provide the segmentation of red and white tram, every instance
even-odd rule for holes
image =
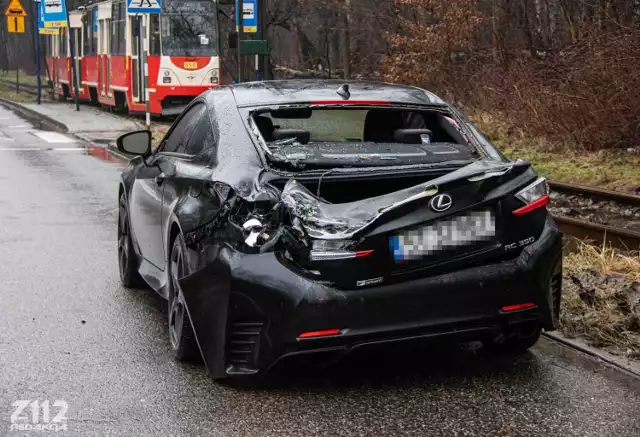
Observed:
[[[58,35],[47,35],[47,61],[54,85],[55,93],[62,98],[74,97],[69,38],[73,38],[76,54],[75,59],[78,75],[79,99],[109,106],[131,113],[144,113],[146,109],[145,94],[142,86],[144,70],[142,56],[143,44],[147,44],[150,112],[155,115],[174,115],[179,113],[189,101],[207,89],[217,86],[220,82],[219,36],[216,0],[164,0],[161,14],[150,15],[146,29],[146,38],[142,38],[142,15],[127,14],[125,1],[119,0],[109,0],[91,5],[83,9],[70,11],[70,30],[62,27]]]

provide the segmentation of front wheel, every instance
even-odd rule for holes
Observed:
[[[176,360],[181,361],[188,361],[197,360],[200,356],[199,349],[193,331],[183,294],[178,280],[186,274],[185,263],[185,247],[183,237],[179,234],[173,243],[169,266],[169,291],[168,314],[169,334],[172,351]]]

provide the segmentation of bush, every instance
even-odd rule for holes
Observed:
[[[390,52],[382,60],[384,76],[387,80],[421,86],[459,104],[488,112],[498,112],[516,129],[528,135],[547,138],[575,149],[594,150],[640,146],[640,30],[637,25],[623,26],[593,26],[592,31],[581,30],[580,39],[559,49],[544,51],[533,55],[531,51],[516,49],[505,52],[500,56],[478,43],[475,32],[487,23],[477,11],[476,0],[394,0],[398,6],[410,6],[414,9],[399,19],[401,31],[387,36]]]
[[[504,73],[502,81],[485,88],[484,95],[480,101],[503,109],[525,132],[538,136],[545,136],[590,150],[610,148],[633,147],[640,145],[640,61],[640,30],[627,30],[623,31],[592,34],[556,54],[541,60],[518,60]]]

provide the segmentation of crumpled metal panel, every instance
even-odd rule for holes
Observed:
[[[474,178],[478,180],[502,175],[510,171],[517,162],[509,162],[482,160],[470,164],[447,174],[421,184],[391,193],[344,204],[332,204],[317,197],[293,178],[288,181],[282,192],[282,201],[292,214],[300,219],[309,236],[313,238],[330,240],[349,239],[375,222],[379,217],[401,206],[414,201],[435,195],[438,191],[439,186],[456,180]]]

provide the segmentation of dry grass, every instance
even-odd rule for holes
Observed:
[[[567,335],[585,337],[595,346],[605,348],[613,352],[640,359],[640,253],[630,253],[624,254],[605,246],[599,247],[581,243],[576,252],[566,255],[564,263],[563,298],[561,321],[561,329]]]
[[[34,103],[36,100],[36,96],[32,94],[24,92],[16,93],[15,85],[11,87],[5,86],[0,82],[0,98],[1,98],[21,103]]]

